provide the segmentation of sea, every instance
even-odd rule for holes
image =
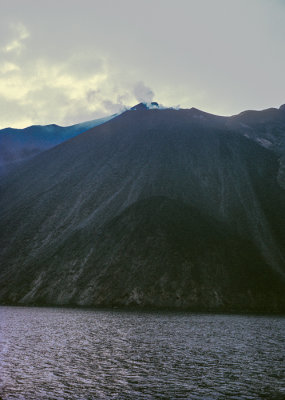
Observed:
[[[128,311],[116,309],[93,310],[85,309],[1,306],[0,311],[0,399],[35,400],[59,400],[72,399],[81,400],[122,399],[176,399],[215,400],[226,399],[245,400],[256,399],[285,400],[285,316],[224,315],[154,311]]]

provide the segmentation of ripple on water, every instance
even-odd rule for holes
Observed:
[[[207,399],[266,399],[285,400],[285,318],[223,315],[212,315],[107,311],[13,307],[0,307],[1,332],[0,337],[0,395],[4,400],[77,399],[192,399],[196,400]]]

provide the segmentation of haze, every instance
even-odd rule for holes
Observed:
[[[198,0],[155,0],[138,1],[124,0],[80,0],[43,1],[35,0],[1,0],[0,28],[0,129],[10,126],[21,128],[29,125],[54,123],[67,125],[112,114],[138,102],[155,100],[166,106],[196,107],[209,112],[225,115],[234,114],[246,109],[262,109],[273,106],[278,107],[285,102],[285,55],[284,48],[285,26],[285,2],[281,0]]]

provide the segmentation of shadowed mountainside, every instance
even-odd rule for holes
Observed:
[[[8,128],[0,130],[0,173],[5,173],[15,166],[15,163],[32,158],[33,156],[53,147],[87,130],[103,123],[114,117],[115,116],[111,116],[66,127],[59,126],[54,124],[45,126],[39,126],[35,125],[22,129],[18,129]]]
[[[259,144],[263,147],[271,150],[278,156],[279,166],[277,178],[280,185],[285,189],[285,104],[278,109],[272,108],[261,111],[246,111],[226,119],[226,126],[231,129],[249,138]]]
[[[123,114],[25,162],[20,169],[16,169],[1,180],[1,250],[0,297],[2,303],[108,306],[126,306],[131,305],[180,308],[197,310],[285,312],[285,224],[285,191],[278,182],[279,155],[246,137],[244,132],[234,128],[230,118],[219,117],[196,110],[147,109],[139,107]]]

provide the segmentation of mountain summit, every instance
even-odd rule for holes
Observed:
[[[145,103],[142,102],[130,108],[132,110],[144,110],[148,109],[159,108],[159,104],[157,102]]]
[[[212,311],[285,312],[285,191],[279,181],[280,155],[258,142],[254,133],[257,129],[257,116],[250,115],[228,118],[219,117],[193,109],[183,110],[149,108],[140,105],[27,161],[1,180],[0,222],[1,226],[1,245],[0,299],[3,304],[24,304],[157,307]],[[261,122],[258,131],[261,135],[263,124],[267,124],[264,132],[269,132],[269,115],[258,115]],[[271,124],[285,127],[277,111],[271,115]]]

